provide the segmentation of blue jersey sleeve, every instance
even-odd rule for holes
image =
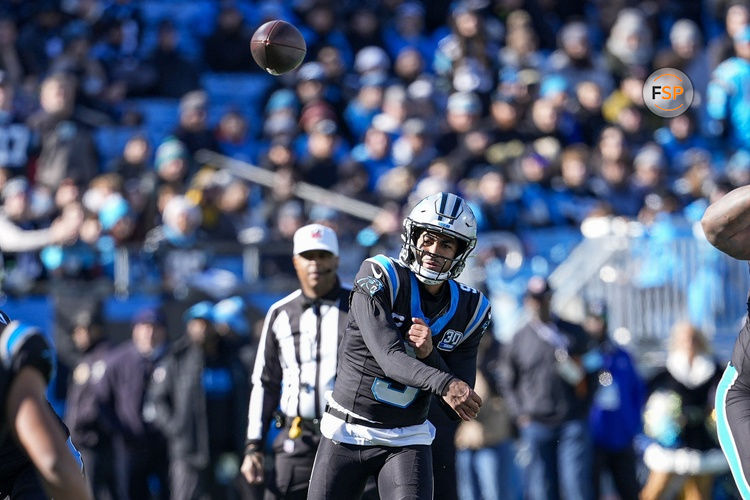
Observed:
[[[54,353],[50,344],[38,328],[14,320],[5,328],[0,336],[0,360],[11,374],[16,374],[24,367],[29,366],[33,367],[41,373],[48,383],[54,373]]]

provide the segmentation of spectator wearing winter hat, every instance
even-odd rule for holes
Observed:
[[[100,402],[101,383],[110,365],[109,357],[113,346],[104,329],[101,303],[97,302],[86,308],[82,308],[72,316],[70,336],[77,352],[77,361],[74,366],[66,368],[71,375],[67,392],[65,422],[70,430],[70,437],[80,451],[85,464],[89,482],[97,497],[113,495],[113,453],[111,429],[105,422],[105,412]]]
[[[155,166],[158,177],[161,183],[171,184],[179,188],[184,186],[191,170],[189,152],[181,141],[175,137],[171,136],[165,139],[158,147],[155,154]]]
[[[709,61],[699,26],[692,19],[680,19],[673,24],[669,34],[670,47],[664,49],[655,55],[653,65],[656,69],[668,67],[682,70],[690,79],[696,96],[701,103],[705,97],[705,93],[710,73]]]
[[[211,320],[216,331],[235,347],[243,364],[247,369],[249,374],[252,370],[254,365],[257,346],[256,339],[251,338],[251,329],[247,314],[247,308],[244,299],[238,295],[218,301],[211,309]]]
[[[153,415],[143,411],[146,391],[157,365],[167,353],[169,347],[164,316],[159,309],[150,307],[139,310],[133,318],[130,339],[117,346],[110,355],[108,366],[99,385],[99,397],[104,416],[103,420],[112,433],[114,453],[115,486],[118,498],[148,498],[151,478],[155,476],[158,480],[162,498],[167,498],[168,482],[167,475],[168,463],[166,443],[163,433],[152,425]]]
[[[312,125],[305,145],[306,149],[300,156],[299,167],[303,180],[324,188],[331,188],[339,180],[339,163],[336,156],[337,150],[342,146],[336,122],[330,119],[324,119],[316,122]]]
[[[393,18],[383,27],[383,35],[384,45],[391,59],[395,61],[405,47],[411,47],[417,50],[424,60],[431,60],[434,50],[434,46],[424,31],[425,9],[419,2],[408,1],[402,3],[395,9]]]
[[[351,159],[363,167],[368,172],[369,182],[369,190],[374,191],[381,177],[394,167],[393,160],[391,154],[391,136],[388,132],[386,120],[373,120],[373,122],[367,130],[363,141],[352,149],[351,155]]]
[[[343,116],[344,120],[356,141],[361,140],[375,115],[379,112],[383,103],[384,93],[384,86],[386,82],[387,75],[383,73],[370,73],[360,77],[359,82],[359,88],[356,95],[347,105],[344,111]]]
[[[640,197],[644,198],[648,195],[660,191],[666,184],[666,179],[667,175],[665,158],[660,147],[652,142],[640,149],[634,158],[633,163],[634,169],[631,181],[636,191],[640,193]]]
[[[194,248],[200,232],[201,216],[199,208],[182,195],[174,195],[166,203],[162,212],[163,223],[147,233],[143,249],[161,274],[161,282],[167,291],[184,298],[189,290],[188,285],[191,279],[202,271],[206,265],[206,257],[204,251]]]
[[[417,49],[410,46],[408,46],[401,49],[394,60],[393,72],[403,85],[408,85],[419,79],[424,73],[427,63],[425,59]]]
[[[326,80],[323,66],[317,62],[308,62],[299,67],[296,73],[296,83],[295,90],[298,98],[303,106],[307,104],[325,99],[326,89]]]
[[[550,71],[561,75],[570,83],[571,87],[575,87],[582,82],[589,81],[596,83],[605,95],[613,90],[614,83],[612,77],[609,73],[603,57],[592,48],[590,37],[586,24],[580,21],[573,21],[566,24],[560,31],[558,41],[558,49],[550,55],[549,60]]]
[[[626,8],[619,11],[615,22],[610,31],[604,52],[608,69],[616,80],[620,80],[634,70],[647,74],[653,48],[652,41],[653,35],[643,13],[639,10],[634,8]]]
[[[446,103],[446,130],[436,139],[436,145],[441,156],[449,154],[458,147],[461,137],[477,129],[480,123],[480,119],[482,112],[482,105],[480,100],[476,94],[467,92],[457,92],[450,95]]]
[[[354,60],[354,69],[360,76],[371,73],[375,73],[386,74],[390,72],[391,62],[385,50],[377,46],[367,46],[358,51]]]
[[[415,175],[419,175],[425,171],[429,165],[431,161],[437,157],[437,149],[434,144],[433,133],[429,128],[428,124],[424,119],[415,117],[406,120],[401,127],[401,135],[394,143],[392,149],[392,153],[394,164],[398,166],[405,166]]]
[[[206,149],[214,151],[218,151],[219,149],[217,141],[208,123],[208,96],[206,92],[201,90],[188,92],[181,98],[179,106],[179,123],[174,132],[174,136],[184,144],[191,157],[200,149]]]
[[[127,201],[118,193],[109,196],[104,202],[98,214],[101,230],[101,234],[96,244],[101,268],[110,279],[114,279],[116,253],[126,245],[133,242],[133,237],[136,219]]]
[[[269,118],[279,113],[281,113],[296,119],[300,106],[300,104],[294,91],[290,89],[283,88],[273,92],[267,100],[265,110],[266,117]]]
[[[132,212],[129,204],[120,194],[115,194],[108,197],[101,206],[99,213],[99,221],[103,231],[112,236],[116,244],[121,244],[127,241],[132,233],[134,228],[134,221]]]

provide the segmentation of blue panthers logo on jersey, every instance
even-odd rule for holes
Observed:
[[[438,345],[438,349],[445,351],[452,351],[459,343],[464,336],[464,332],[460,332],[452,329],[446,331]]]
[[[383,282],[378,279],[371,277],[364,277],[357,280],[357,284],[362,290],[367,292],[370,296],[374,296],[378,292],[384,288]]]

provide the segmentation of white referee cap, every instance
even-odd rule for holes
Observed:
[[[337,237],[334,231],[329,227],[319,224],[310,224],[300,228],[295,232],[293,240],[294,244],[293,250],[294,256],[312,250],[322,250],[327,251],[338,257],[339,251]]]

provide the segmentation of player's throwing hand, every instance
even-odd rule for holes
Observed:
[[[482,404],[482,399],[468,384],[454,377],[448,385],[442,396],[445,401],[450,405],[463,420],[468,421],[476,417]]]

